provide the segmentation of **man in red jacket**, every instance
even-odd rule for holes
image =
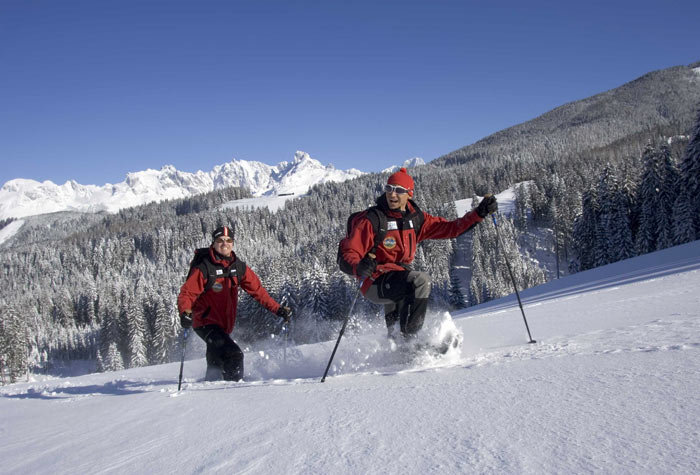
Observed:
[[[192,268],[186,281],[181,288],[178,298],[178,309],[180,313],[181,323],[184,328],[193,327],[194,331],[206,342],[207,381],[221,379],[239,381],[244,375],[243,352],[230,336],[235,324],[239,286],[268,310],[288,322],[290,317],[290,309],[282,306],[269,296],[256,274],[239,259],[233,251],[233,234],[229,227],[219,227],[213,233],[213,242],[206,253],[206,247],[202,257],[202,262]]]
[[[430,293],[430,279],[428,273],[411,270],[410,265],[414,260],[417,243],[427,239],[445,239],[457,237],[480,222],[490,213],[497,211],[497,203],[494,196],[488,195],[481,201],[476,209],[453,221],[422,212],[411,198],[414,193],[414,182],[403,167],[389,177],[384,194],[376,199],[377,207],[386,217],[386,233],[381,243],[375,247],[375,227],[365,213],[360,215],[354,220],[350,234],[341,244],[342,255],[346,262],[352,265],[356,276],[364,280],[361,289],[365,297],[372,302],[384,305],[386,322],[390,335],[393,339],[394,324],[399,321],[401,334],[410,338],[422,328]]]

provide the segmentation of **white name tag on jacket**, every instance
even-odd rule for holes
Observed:
[[[398,226],[396,221],[388,221],[387,224],[387,230],[398,230]]]

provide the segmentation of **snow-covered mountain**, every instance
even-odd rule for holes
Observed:
[[[391,166],[381,171],[384,173],[392,173],[398,170],[402,167],[411,168],[422,165],[425,165],[425,161],[419,157],[415,157],[404,161],[403,165],[397,166]]]
[[[254,161],[236,160],[215,167],[209,172],[198,171],[194,173],[179,171],[169,164],[158,170],[149,169],[127,174],[126,180],[117,184],[93,185],[83,185],[71,180],[61,185],[48,181],[41,182],[27,179],[16,179],[6,182],[0,190],[0,219],[11,217],[17,218],[60,211],[72,211],[95,212],[102,211],[115,212],[120,209],[157,201],[180,198],[208,192],[225,187],[236,186],[249,188],[254,196],[271,195],[283,193],[303,194],[314,184],[332,181],[342,181],[360,176],[364,173],[357,169],[339,170],[330,165],[325,166],[302,151],[297,151],[292,162],[285,161],[273,166]]]
[[[355,326],[342,340],[325,384],[319,381],[336,340],[287,348],[279,338],[246,350],[246,377],[242,382],[201,382],[206,366],[202,341],[190,336],[182,391],[177,391],[179,363],[73,377],[31,375],[30,380],[0,387],[0,426],[8,439],[0,447],[2,473],[323,473],[346,474],[369,473],[408,474],[441,473],[698,473],[700,436],[700,241],[572,275],[522,292],[523,304],[536,344],[529,344],[518,305],[513,295],[453,315],[452,325],[465,335],[462,349],[440,360],[405,355],[389,346],[382,320],[374,329]],[[436,315],[427,315],[426,326],[436,322]]]

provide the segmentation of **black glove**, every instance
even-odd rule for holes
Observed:
[[[180,322],[182,327],[186,329],[192,328],[193,320],[191,311],[185,311],[180,314]]]
[[[370,277],[376,270],[377,264],[375,259],[369,255],[367,255],[357,264],[356,269],[356,273],[359,277],[366,278]]]
[[[283,319],[285,323],[289,323],[292,313],[290,308],[288,307],[280,306],[277,312],[276,311],[276,315]]]
[[[490,194],[486,194],[479,204],[476,209],[477,214],[482,218],[485,218],[489,214],[495,213],[498,209],[497,201],[495,196]]]

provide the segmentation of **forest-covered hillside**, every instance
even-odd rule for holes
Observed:
[[[679,66],[651,72],[619,87],[587,98],[560,106],[534,119],[498,132],[476,142],[449,153],[432,161],[432,165],[447,166],[458,163],[464,163],[486,157],[509,157],[523,161],[576,160],[580,154],[588,154],[591,150],[616,145],[610,150],[616,153],[638,154],[639,150],[637,141],[628,141],[629,137],[661,131],[667,135],[681,134],[691,128],[700,98],[700,62],[685,66]]]

